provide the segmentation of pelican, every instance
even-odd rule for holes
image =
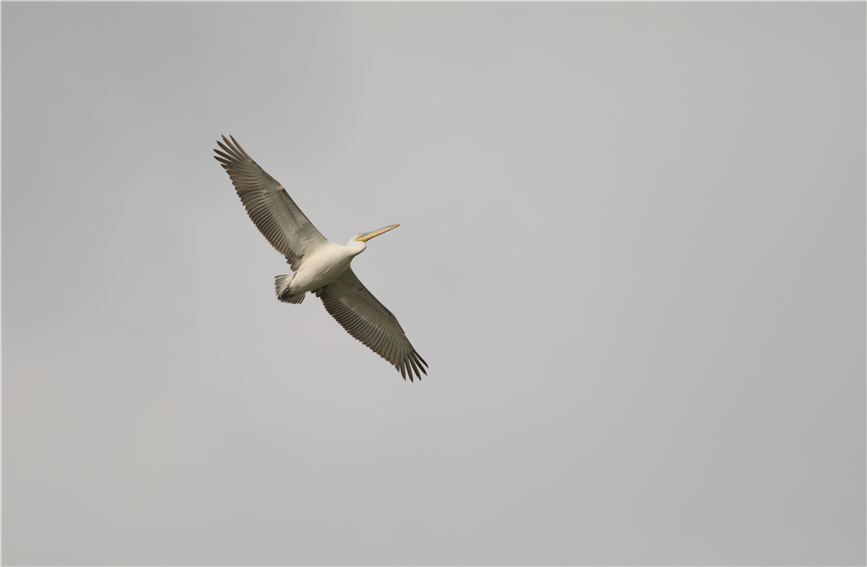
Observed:
[[[308,291],[321,299],[325,308],[347,332],[397,368],[405,380],[408,374],[411,382],[414,375],[420,380],[427,364],[413,347],[394,315],[371,294],[352,271],[350,264],[353,258],[365,250],[369,240],[400,226],[396,223],[370,232],[356,234],[345,247],[329,241],[316,229],[280,184],[259,166],[234,139],[222,136],[223,142],[216,141],[222,151],[215,149],[215,158],[227,172],[250,218],[275,249],[284,255],[293,274],[275,276],[275,286],[278,300],[292,304],[300,304]]]

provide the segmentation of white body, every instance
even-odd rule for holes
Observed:
[[[352,240],[346,247],[330,242],[318,248],[306,257],[300,267],[291,278],[287,279],[288,286],[279,291],[278,295],[282,295],[287,293],[295,295],[319,289],[332,282],[348,268],[353,258],[365,250],[367,246],[366,243]]]

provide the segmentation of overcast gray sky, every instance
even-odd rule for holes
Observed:
[[[671,4],[66,4],[2,3],[3,562],[11,564],[865,564],[865,3]],[[300,306],[277,302],[272,279],[289,268],[251,223],[212,151],[220,134],[231,134],[282,184],[325,236],[342,245],[356,233],[399,222],[402,227],[376,239],[352,265],[360,278],[397,317],[431,370],[421,383],[404,382],[393,368],[343,331],[313,296]]]

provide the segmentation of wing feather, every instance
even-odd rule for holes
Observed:
[[[348,333],[395,366],[405,380],[408,373],[411,382],[415,378],[421,379],[421,374],[427,374],[425,368],[427,364],[414,349],[394,315],[371,294],[361,283],[349,267],[335,280],[314,293],[321,298],[326,309]]]
[[[281,185],[258,165],[243,149],[232,136],[229,140],[223,135],[223,142],[217,141],[218,146],[223,150],[215,150],[217,160],[227,172],[251,219],[273,247],[285,256],[293,270],[297,269],[299,261],[312,250],[328,242],[325,238],[311,223]]]

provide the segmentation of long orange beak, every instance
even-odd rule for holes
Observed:
[[[400,224],[393,224],[368,233],[365,233],[355,239],[356,241],[360,241],[365,242],[373,238],[400,226]]]

